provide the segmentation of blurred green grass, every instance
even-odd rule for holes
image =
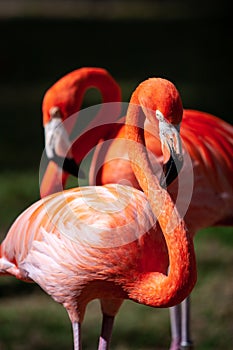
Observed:
[[[198,259],[199,278],[192,295],[192,331],[197,350],[223,349],[232,350],[232,318],[233,314],[232,305],[233,290],[232,279],[232,264],[233,260],[232,245],[233,229],[204,230],[196,236],[195,242]],[[71,326],[65,310],[41,291],[39,287],[6,277],[0,280],[1,291],[0,304],[0,350],[27,350],[32,349],[39,350],[72,348],[72,339]],[[111,348],[115,350],[137,350],[168,349],[170,336],[168,310],[164,309],[154,309],[128,301],[123,304],[116,319]],[[101,315],[98,301],[94,301],[89,304],[83,326],[83,337],[84,349],[91,350],[95,348],[100,330]]]

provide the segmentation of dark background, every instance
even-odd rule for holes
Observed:
[[[232,39],[231,22],[226,2],[212,3],[208,10],[206,2],[187,2],[186,4],[175,1],[158,1],[136,2],[142,5],[136,12],[135,2],[125,1],[121,7],[114,7],[115,1],[106,2],[102,1],[86,2],[86,12],[70,7],[70,11],[63,16],[58,10],[65,1],[55,1],[58,5],[43,13],[43,6],[46,2],[42,1],[40,6],[29,12],[21,10],[17,16],[12,10],[0,20],[0,98],[1,126],[0,130],[1,150],[0,161],[2,169],[8,170],[37,168],[43,148],[43,133],[41,119],[41,104],[44,93],[56,80],[70,71],[83,66],[97,66],[106,68],[121,85],[124,103],[128,101],[132,92],[139,82],[149,77],[156,76],[166,77],[175,83],[181,93],[184,107],[207,111],[232,123]]]

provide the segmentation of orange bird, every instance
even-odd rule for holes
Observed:
[[[108,349],[114,315],[124,299],[128,299],[154,307],[167,307],[179,303],[191,293],[196,281],[196,265],[193,243],[183,220],[179,214],[173,201],[168,193],[159,183],[151,166],[144,140],[144,130],[138,126],[144,118],[154,119],[159,118],[163,133],[160,133],[161,141],[173,156],[182,157],[178,139],[173,138],[170,132],[181,119],[182,115],[181,101],[178,92],[173,84],[166,80],[153,78],[141,83],[132,95],[126,119],[129,155],[133,170],[143,192],[131,187],[117,184],[76,188],[53,194],[38,201],[21,214],[12,226],[0,247],[0,274],[5,275],[12,275],[24,281],[33,281],[40,285],[54,300],[62,304],[66,309],[72,322],[75,350],[81,350],[80,329],[87,303],[94,298],[101,298],[103,314],[104,314],[102,332],[99,344],[99,350]],[[144,102],[139,97],[147,93],[147,88],[154,89],[154,99],[149,107],[156,113],[151,114],[145,109],[143,114]],[[164,122],[171,127],[163,130]],[[162,94],[157,92],[163,90]]]
[[[193,238],[200,229],[212,226],[233,226],[233,215],[232,211],[233,203],[233,184],[232,180],[233,164],[233,127],[224,121],[212,115],[202,112],[194,110],[184,110],[180,131],[184,156],[184,164],[179,176],[168,188],[169,193],[173,199],[177,198],[177,188],[191,186],[190,177],[193,171],[193,183],[192,192],[189,200],[186,193],[176,201],[176,205],[181,215],[184,214],[184,220]],[[104,184],[117,182],[122,178],[127,183],[139,189],[140,187],[131,169],[130,164],[125,153],[126,141],[124,137],[125,133],[125,128],[123,127],[116,136],[112,143],[106,147],[99,148],[94,157],[95,161],[92,164],[92,184],[95,180],[93,173],[96,177],[96,184]],[[190,298],[188,298],[180,304],[170,309],[172,339],[170,350],[189,349],[193,346],[190,333]],[[161,159],[162,152],[158,153],[158,139],[150,134],[146,134],[146,146],[156,156],[155,160]],[[191,164],[187,162],[189,156]],[[98,174],[95,169],[99,170]],[[100,164],[103,165],[101,169]]]
[[[175,176],[168,181],[168,190],[173,199],[177,197],[177,187],[181,178],[184,186],[192,186],[190,178],[193,172],[193,189],[189,200],[186,195],[180,196],[177,207],[184,216],[185,221],[193,237],[198,230],[206,227],[223,225],[232,226],[233,222],[232,208],[233,200],[233,189],[231,177],[233,169],[233,127],[224,121],[210,114],[200,111],[184,109],[180,131],[182,142],[183,153],[185,160],[178,179],[171,183]],[[109,124],[109,130],[105,129],[105,134],[101,133],[101,142],[94,154],[90,172],[90,184],[96,185],[121,182],[132,185],[137,189],[141,188],[135,176],[128,158],[127,150],[126,127],[122,119],[120,123],[115,123],[114,128]],[[172,334],[171,350],[178,350],[181,344],[187,350],[191,345],[189,323],[189,297],[182,304],[170,309]],[[162,162],[163,151],[158,136],[158,130],[159,124],[156,118],[153,123],[145,122],[145,141],[147,149],[155,156],[150,158],[155,171],[158,171],[158,162]],[[72,146],[75,162],[80,163],[82,159],[78,151],[82,149],[82,156],[90,150],[89,144],[84,142],[87,134],[83,134]],[[145,93],[142,98],[147,108],[153,95],[153,90],[147,91],[148,96],[145,103]],[[49,188],[51,192],[57,190],[48,178],[44,184],[44,188]],[[64,120],[69,114],[63,112],[58,115]],[[68,97],[64,105],[69,106],[72,100]],[[55,97],[53,87],[49,90],[51,95]],[[79,86],[76,86],[76,96],[78,96]],[[119,94],[112,99],[118,101]],[[98,143],[98,139],[94,137],[92,141]],[[56,99],[62,92],[57,91]],[[69,74],[63,78],[70,80]],[[107,139],[111,140],[106,143],[102,141]],[[56,107],[55,100],[52,106]],[[55,141],[59,144],[59,138]],[[190,158],[191,164],[187,162]],[[78,100],[82,97],[82,92]]]
[[[47,91],[44,97],[42,106],[43,116],[43,122],[45,129],[46,148],[48,159],[48,164],[42,179],[40,189],[42,197],[55,192],[62,190],[70,173],[76,176],[84,176],[77,165],[85,157],[87,150],[91,150],[100,140],[105,135],[112,131],[112,123],[116,121],[120,114],[120,104],[116,104],[112,105],[111,102],[121,102],[121,89],[117,83],[105,69],[90,67],[85,67],[73,71],[60,79]],[[89,124],[85,134],[85,139],[80,138],[81,148],[77,143],[74,150],[70,149],[69,135],[75,126],[76,119],[69,117],[80,110],[85,93],[89,88],[96,88],[100,93],[102,98],[103,106],[98,112],[93,121]],[[102,119],[108,114],[108,119],[106,125],[102,125]],[[67,121],[64,128],[60,123],[62,115],[62,119]],[[110,104],[111,113],[108,113],[108,106]]]

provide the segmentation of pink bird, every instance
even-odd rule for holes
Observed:
[[[0,247],[0,275],[12,275],[24,281],[33,281],[40,285],[54,300],[62,304],[66,309],[72,322],[75,350],[81,350],[81,325],[87,304],[91,299],[101,298],[104,317],[99,349],[108,349],[114,317],[123,299],[130,299],[143,304],[155,307],[168,307],[181,302],[192,290],[196,281],[196,265],[193,244],[183,220],[179,214],[173,201],[167,191],[161,187],[152,169],[144,141],[144,131],[140,126],[142,117],[152,120],[158,118],[162,124],[161,142],[173,157],[182,158],[178,132],[173,138],[170,132],[182,118],[182,108],[179,94],[174,85],[167,80],[155,78],[142,82],[132,95],[126,118],[129,155],[133,170],[143,192],[128,186],[116,185],[83,187],[67,190],[44,198],[34,204],[21,214],[12,226]],[[154,99],[148,107],[154,110],[153,115],[145,109],[145,114],[141,113],[145,106],[140,97],[147,94],[148,88],[154,89]],[[166,122],[171,129],[163,129]],[[156,224],[157,219],[161,230]]]
[[[224,121],[208,113],[184,109],[180,131],[185,162],[178,178],[183,180],[183,185],[191,187],[190,175],[193,171],[193,191],[190,196],[190,201],[187,195],[180,197],[176,204],[183,215],[186,223],[193,237],[197,231],[206,227],[224,225],[233,226],[232,208],[233,200],[233,189],[231,177],[233,169],[233,127]],[[90,172],[90,184],[103,184],[124,182],[140,189],[140,185],[134,175],[127,153],[127,141],[125,133],[124,119],[117,123],[105,130],[100,137],[93,132],[92,145],[101,141],[94,155]],[[171,317],[172,339],[170,350],[177,350],[181,347],[188,350],[192,345],[190,334],[189,309],[189,297],[182,304],[170,309]],[[158,136],[159,121],[154,119],[153,124],[146,122],[145,140],[147,149],[155,156],[150,158],[156,172],[158,169],[158,162],[162,161],[163,152]],[[82,160],[78,150],[82,149],[82,158],[90,149],[90,145],[85,143],[88,134],[84,134],[71,146],[75,161],[78,165]],[[52,177],[54,173],[51,169],[44,178],[45,189],[49,187],[50,192],[56,191]],[[174,199],[177,195],[178,180],[171,183],[176,174],[166,181],[171,184],[168,188],[169,192]],[[82,89],[79,96],[79,85],[75,89],[77,101],[73,104],[73,112],[77,112],[76,105],[80,106],[80,100],[83,96]],[[50,90],[51,106],[57,106],[54,99],[55,93],[52,86]],[[69,114],[59,111],[59,116],[63,121]],[[67,99],[64,103],[63,108],[70,105],[74,99]],[[148,92],[147,100],[149,104],[154,90]],[[113,95],[113,100],[118,101],[119,95]],[[57,90],[56,99],[61,93]],[[70,80],[70,75],[63,78]],[[102,141],[110,139],[106,143]],[[187,161],[191,158],[191,164]],[[42,187],[42,193],[46,192]],[[58,137],[55,142],[59,143]],[[57,165],[53,165],[57,169]]]

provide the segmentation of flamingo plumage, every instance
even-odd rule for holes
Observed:
[[[194,110],[188,110],[184,109],[180,131],[183,150],[191,158],[194,181],[192,196],[184,217],[185,222],[193,237],[201,229],[212,226],[233,226],[233,217],[232,213],[233,201],[233,185],[231,177],[233,169],[233,127],[224,121],[208,113]],[[94,161],[91,166],[91,176],[90,183],[103,184],[119,182],[119,179],[124,179],[124,182],[130,184],[136,188],[140,187],[132,171],[130,171],[130,165],[124,152],[126,145],[124,126],[122,128],[108,147],[101,146],[94,157]],[[172,337],[170,350],[191,349],[193,345],[190,333],[190,298],[187,298],[182,304],[170,309]],[[158,138],[146,133],[146,146],[156,157],[157,161],[161,159],[162,153],[159,149]],[[177,192],[178,180],[176,180],[167,188],[172,198],[176,198]],[[180,172],[179,177],[182,178],[189,177],[188,169],[184,164],[183,168]],[[182,197],[177,206],[182,210],[186,203],[182,203]]]
[[[144,141],[144,132],[138,125],[142,116],[141,103],[138,98],[139,93],[146,92],[148,84],[154,86],[155,93],[162,83],[165,92],[157,101],[153,101],[153,108],[157,108],[153,118],[162,117],[168,121],[172,116],[176,122],[181,120],[179,95],[174,85],[167,81],[155,78],[142,83],[132,95],[126,119],[129,155],[135,174],[143,192],[132,187],[115,184],[103,186],[76,188],[53,194],[38,201],[21,214],[13,224],[0,247],[0,275],[9,274],[25,281],[33,281],[39,284],[45,291],[66,308],[72,323],[73,329],[75,350],[81,350],[81,327],[86,305],[91,299],[100,298],[104,301],[102,307],[107,306],[107,310],[111,309],[112,313],[104,316],[113,318],[117,310],[114,306],[119,306],[123,299],[130,299],[140,303],[156,307],[168,307],[181,302],[192,290],[196,281],[196,264],[193,243],[185,224],[168,192],[161,186],[151,167]],[[99,349],[108,349],[110,334],[107,339],[100,339]],[[142,118],[150,117],[146,111]],[[162,142],[167,142],[166,134]],[[178,150],[174,146],[173,153]],[[170,268],[167,274],[168,263]]]
[[[109,73],[104,68],[86,67],[74,70],[57,81],[46,93],[44,97],[42,106],[43,116],[43,124],[45,127],[46,141],[49,149],[49,143],[58,140],[57,144],[53,145],[55,152],[51,148],[47,155],[49,159],[47,166],[40,185],[40,191],[42,197],[55,192],[61,191],[66,182],[70,172],[77,176],[79,169],[77,165],[86,155],[87,149],[90,150],[102,139],[102,135],[107,135],[113,128],[109,126],[116,121],[120,114],[120,104],[111,105],[111,113],[108,113],[108,124],[102,125],[103,116],[108,112],[108,104],[112,102],[121,102],[121,90],[119,86]],[[85,138],[85,147],[76,146],[75,150],[69,149],[69,135],[75,125],[76,119],[67,118],[80,110],[85,93],[89,88],[96,88],[100,92],[104,108],[101,108],[86,130],[90,133]],[[58,127],[61,118],[67,121],[65,128],[61,128],[58,134]],[[62,171],[62,165],[64,168],[64,160],[65,156],[68,164],[68,171]],[[57,128],[57,136],[54,138],[54,132]],[[83,139],[79,139],[80,143],[83,144]],[[77,147],[80,149],[77,153]]]
[[[180,201],[180,208],[187,206],[184,219],[193,237],[201,229],[212,226],[224,225],[233,226],[232,206],[233,202],[233,189],[231,177],[233,166],[232,154],[233,150],[233,127],[219,118],[211,114],[195,110],[184,109],[180,131],[184,153],[191,159],[194,178],[193,191],[189,205]],[[141,188],[133,172],[127,153],[126,127],[122,118],[120,123],[114,125],[114,130],[102,134],[101,139],[111,139],[106,143],[102,142],[95,152],[91,166],[90,175],[90,184],[100,185],[119,182],[128,184],[137,188]],[[177,350],[182,346],[187,349],[191,346],[189,318],[189,298],[171,310],[172,341],[170,350]],[[157,163],[162,161],[163,152],[158,137],[158,121],[154,119],[154,123],[146,123],[145,139],[146,147],[154,156],[152,160],[156,168]],[[90,150],[81,137],[74,143],[72,149],[75,157],[81,147],[86,153]],[[170,194],[174,199],[177,194],[177,187],[178,179],[167,188]],[[185,178],[190,176],[185,163],[179,177]],[[50,189],[54,191],[52,183],[48,182]],[[180,326],[181,308],[183,321]],[[81,162],[81,158],[77,155],[77,162]],[[147,95],[149,100],[151,92]],[[70,102],[68,98],[67,102],[68,106]],[[61,112],[61,118],[65,119]]]
[[[188,207],[185,196],[183,204],[182,197],[176,207],[182,211],[184,207],[187,208],[184,218],[185,222],[193,237],[200,230],[212,226],[233,226],[233,217],[232,213],[233,201],[233,185],[231,177],[233,169],[233,127],[229,124],[217,117],[205,112],[184,109],[180,131],[184,153],[190,157],[192,163],[193,179],[194,181],[192,195]],[[104,184],[118,182],[122,178],[127,183],[139,189],[140,187],[133,173],[130,169],[130,164],[124,151],[126,146],[125,133],[123,126],[108,147],[99,147],[94,156],[94,160],[91,166],[91,173],[90,184]],[[169,350],[192,349],[193,345],[190,332],[190,296],[180,304],[170,309],[172,339]],[[148,133],[146,135],[146,146],[156,157],[157,162],[161,159],[162,153],[159,147],[158,138]],[[168,190],[172,198],[176,198],[177,192],[178,180],[176,180],[168,186]],[[189,177],[189,169],[184,162],[183,168],[178,177],[184,179]]]

